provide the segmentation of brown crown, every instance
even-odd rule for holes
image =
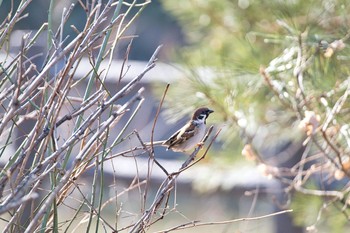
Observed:
[[[204,114],[208,115],[207,116],[212,113],[214,112],[214,111],[206,107],[203,107],[196,109],[192,116],[192,120],[193,120],[197,119],[199,115]]]

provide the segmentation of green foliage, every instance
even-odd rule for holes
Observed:
[[[346,218],[346,212],[343,213],[339,210],[344,206],[329,204],[327,204],[327,200],[322,198],[313,196],[296,193],[293,197],[291,207],[294,211],[294,221],[296,225],[302,226],[306,226],[310,229],[314,228],[320,229],[320,232],[330,232],[337,233],[346,232],[349,230],[350,226]]]
[[[296,210],[296,222],[303,225],[320,224],[317,219],[317,211],[322,211],[325,224],[333,232],[341,232],[347,219],[339,220],[332,216],[342,216],[341,210],[331,207],[340,204],[344,195],[348,195],[348,185],[329,192],[312,187],[303,187],[315,178],[325,174],[330,178],[321,184],[343,178],[346,174],[350,174],[349,149],[350,141],[349,112],[350,74],[349,21],[350,6],[346,0],[318,0],[310,1],[294,0],[286,1],[274,0],[270,1],[244,0],[233,1],[197,0],[182,0],[178,1],[164,0],[163,4],[182,24],[188,40],[188,46],[179,52],[181,63],[190,70],[178,83],[172,86],[166,105],[171,106],[173,112],[188,112],[198,105],[209,105],[217,112],[213,115],[215,122],[223,122],[224,132],[220,137],[228,145],[237,145],[239,140],[253,145],[258,153],[270,146],[273,147],[286,141],[291,142],[295,147],[305,149],[301,158],[295,158],[294,163],[289,165],[292,169],[278,167],[280,161],[288,161],[299,153],[291,154],[286,150],[280,153],[274,152],[262,160],[251,151],[249,152],[257,163],[263,163],[266,175],[280,179],[289,187],[286,192],[293,191],[301,193],[294,198],[292,208]],[[304,193],[318,197],[305,199]],[[324,207],[323,205],[331,197],[335,198]],[[305,166],[306,159],[309,164]]]
[[[237,130],[236,125],[245,122],[242,127],[254,134],[259,125],[268,126],[273,123],[280,130],[290,132],[290,127],[295,130],[296,120],[302,116],[294,112],[297,104],[293,98],[297,94],[298,84],[295,75],[299,52],[302,52],[304,90],[309,94],[310,108],[321,108],[318,112],[327,112],[320,104],[320,98],[325,95],[331,95],[330,106],[345,92],[341,87],[349,74],[349,48],[345,47],[328,57],[324,55],[335,39],[347,41],[346,31],[347,13],[350,9],[346,1],[243,1],[213,1],[188,0],[176,2],[172,1],[163,1],[164,7],[177,17],[182,24],[190,44],[181,51],[180,59],[192,72],[184,75],[178,86],[173,85],[168,104],[175,107],[171,110],[181,114],[190,112],[194,106],[208,104],[214,107],[220,117],[219,121],[225,121],[226,125],[231,129],[227,135],[236,135]],[[261,66],[267,66],[267,73],[273,76],[273,83],[285,98],[289,107],[283,106],[258,73]],[[339,88],[339,92],[331,92]],[[182,110],[185,105],[188,109]]]
[[[303,225],[309,226],[315,223],[317,218],[318,212],[318,211],[322,206],[323,202],[322,198],[309,196],[310,195],[298,194],[298,193],[293,196],[293,201],[291,205],[293,209],[295,214],[295,218],[293,219],[296,224],[300,226],[305,226]]]
[[[281,1],[277,0],[269,1],[250,1],[246,0],[234,1],[223,0],[223,1],[184,0],[176,1],[166,0],[162,2],[165,8],[177,17],[182,24],[187,36],[190,45],[184,51],[187,60],[197,65],[232,65],[236,68],[246,70],[250,67],[254,69],[260,66],[260,64],[265,64],[278,53],[279,48],[275,47],[273,43],[290,43],[284,38],[285,31],[277,24],[276,19],[282,20],[292,27],[291,32],[304,31],[310,28],[314,34],[329,34],[323,32],[325,30],[334,32],[334,28],[338,15],[345,15],[349,7],[345,0],[339,1]],[[347,33],[342,25],[336,33]]]

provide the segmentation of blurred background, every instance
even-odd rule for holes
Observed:
[[[145,103],[129,128],[129,133],[136,129],[144,141],[149,141],[156,111],[166,84],[171,84],[155,129],[155,140],[165,139],[188,120],[192,111],[199,106],[207,106],[215,110],[206,123],[215,126],[215,131],[222,129],[220,135],[204,160],[181,175],[177,183],[176,195],[171,196],[169,206],[175,208],[166,221],[161,221],[150,228],[150,233],[194,220],[214,222],[238,218],[259,216],[286,209],[293,209],[292,213],[258,220],[186,229],[180,232],[257,232],[296,233],[316,230],[320,232],[345,232],[350,229],[345,212],[338,209],[343,207],[334,205],[321,214],[321,210],[327,202],[322,198],[297,193],[283,179],[293,180],[294,175],[279,174],[277,179],[264,165],[287,169],[296,166],[306,152],[304,141],[307,136],[299,127],[302,116],[292,108],[282,105],[261,74],[261,68],[265,67],[272,75],[279,75],[275,83],[290,106],[298,105],[293,67],[297,64],[297,38],[303,37],[303,52],[308,55],[307,62],[316,62],[304,77],[313,83],[305,88],[316,98],[331,90],[349,75],[349,51],[347,43],[350,23],[350,6],[346,0],[272,0],[268,1],[244,0],[152,0],[129,29],[115,51],[112,70],[107,77],[108,89],[113,94],[119,89],[116,77],[121,68],[125,53],[130,43],[129,63],[130,69],[122,80],[122,85],[140,73],[157,46],[163,44],[157,66],[147,74],[140,85],[146,88]],[[115,166],[106,166],[104,170],[106,177],[106,190],[113,195],[114,189],[108,185],[116,176],[118,180],[118,192],[122,192],[133,180],[137,172],[143,180],[147,175],[147,155],[140,155],[136,161],[121,157],[114,159]],[[28,16],[16,25],[16,32],[11,35],[10,51],[16,53],[19,49],[21,36],[24,32],[38,30],[47,18],[50,0],[34,0],[27,10]],[[58,28],[63,8],[69,8],[72,2],[76,5],[67,25],[74,25],[78,29],[83,28],[85,14],[78,1],[53,1],[53,26]],[[156,148],[156,155],[162,165],[169,171],[176,171],[188,155],[166,151],[162,148]],[[139,192],[130,192],[119,200],[123,205],[125,222],[138,208]],[[335,189],[343,187],[347,180],[339,181],[342,185],[317,176],[308,185],[327,189],[326,184]],[[343,38],[344,46],[338,56],[325,56],[324,52],[332,41]],[[20,1],[3,1],[0,8],[0,20],[6,17],[11,8],[15,9]],[[151,192],[155,192],[165,177],[159,168],[154,168]],[[132,137],[112,153],[116,153],[140,145],[136,137]],[[23,130],[16,132],[17,146],[34,123],[29,120],[22,125]],[[89,61],[83,61],[77,70],[76,79],[80,79],[86,69],[90,69]],[[86,83],[80,82],[70,96],[81,97],[85,90]],[[67,123],[59,132],[62,144],[73,126]],[[33,54],[44,53],[47,38],[41,38]],[[35,61],[40,68],[44,56],[38,56]],[[327,113],[321,106],[312,105],[313,109]],[[65,35],[75,33],[71,27],[66,27]],[[106,218],[113,218],[115,209],[109,208],[111,215]],[[69,112],[73,106],[67,106],[62,114]],[[84,182],[89,182],[91,174],[87,173]],[[117,126],[113,134],[117,135],[121,129]],[[9,157],[3,156],[0,161],[5,162]],[[69,43],[72,38],[68,37],[64,43]],[[311,168],[311,162],[304,167]],[[70,209],[62,207],[63,212]]]

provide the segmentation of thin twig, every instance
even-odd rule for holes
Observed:
[[[165,233],[177,230],[187,229],[197,227],[203,226],[220,225],[233,223],[245,221],[254,221],[263,219],[279,215],[289,213],[294,211],[291,209],[287,210],[285,210],[273,213],[255,217],[243,218],[234,219],[225,221],[209,222],[200,222],[199,220],[195,220],[190,222],[179,225],[165,230],[159,231],[156,232],[158,233]]]

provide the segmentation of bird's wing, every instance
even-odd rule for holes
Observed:
[[[186,141],[194,135],[196,131],[196,129],[195,125],[190,122],[183,127],[172,135],[168,140],[164,142],[164,145],[168,145],[168,149],[177,144],[180,144]]]

